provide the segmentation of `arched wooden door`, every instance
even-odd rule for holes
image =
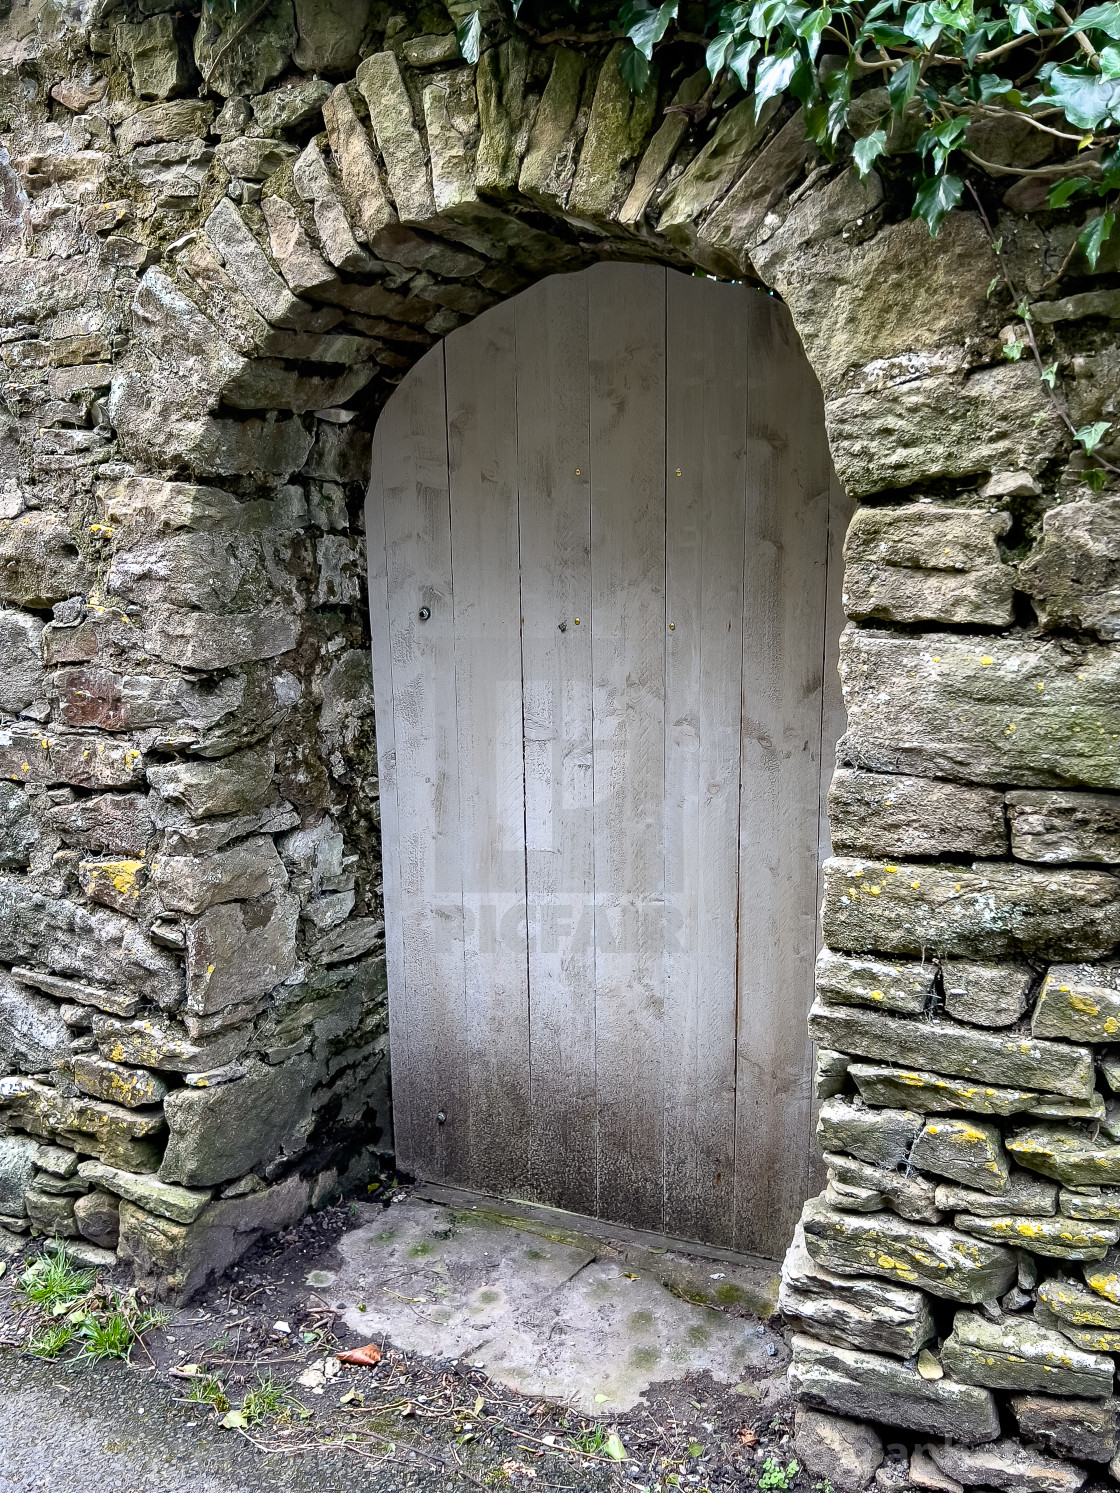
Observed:
[[[453,333],[411,370],[383,412],[375,436],[367,526],[383,838],[394,1112],[399,1161],[418,1176],[771,1256],[784,1249],[808,1186],[811,1099],[806,1024],[815,952],[822,751],[836,731],[826,602],[832,478],[819,391],[782,304],[756,291],[646,266],[612,264],[546,280]]]

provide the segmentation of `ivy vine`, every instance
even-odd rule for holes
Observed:
[[[690,31],[680,23],[687,0],[624,0],[606,35],[623,40],[619,69],[634,93],[646,88],[657,47],[681,42],[701,47],[711,83],[701,106],[725,103],[740,90],[753,97],[756,118],[769,100],[788,96],[801,106],[808,135],[831,162],[847,148],[861,177],[887,152],[901,159],[913,187],[913,212],[936,236],[945,217],[963,199],[965,161],[996,175],[1049,178],[1048,205],[1056,209],[1082,200],[1091,213],[1076,241],[1093,270],[1115,227],[1120,187],[1120,2],[1067,7],[1044,0],[984,6],[973,0],[904,0],[816,5],[787,0],[689,6]],[[1035,167],[990,162],[979,155],[970,141],[971,125],[1008,116],[1053,139],[1058,161]],[[882,115],[853,141],[847,134],[853,99],[875,85],[884,89]],[[467,62],[477,61],[483,42],[483,14],[472,10],[458,25],[460,48]],[[503,0],[513,21],[525,28],[545,0]],[[581,0],[565,0],[576,21]]]

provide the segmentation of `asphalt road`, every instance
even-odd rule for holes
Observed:
[[[375,1488],[377,1493],[439,1493],[468,1486],[423,1469],[368,1468],[345,1453],[310,1451],[294,1458],[263,1455],[240,1436],[201,1419],[196,1406],[176,1404],[167,1381],[109,1364],[93,1368],[61,1366],[31,1360],[11,1350],[0,1352],[0,1493],[90,1493],[103,1489],[118,1493],[269,1493],[333,1493],[336,1489]]]

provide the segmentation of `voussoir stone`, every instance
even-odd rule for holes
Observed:
[[[1055,959],[1107,955],[1120,940],[1120,877],[1108,872],[1067,869],[1044,871],[1002,863],[976,863],[968,868],[870,861],[849,857],[834,857],[825,862],[822,919],[825,938],[831,947],[849,951],[910,955],[934,954],[991,961],[1026,953]]]
[[[975,1444],[995,1440],[1001,1432],[995,1400],[987,1390],[949,1379],[928,1380],[896,1359],[856,1349],[835,1346],[798,1333],[792,1339],[793,1359],[789,1372],[789,1383],[799,1401],[809,1406]]]
[[[1115,1369],[1111,1357],[1076,1348],[1063,1334],[1024,1318],[1006,1317],[998,1324],[972,1312],[957,1312],[952,1333],[942,1347],[942,1362],[959,1382],[998,1389],[1101,1398],[1111,1395]]]
[[[868,1274],[928,1291],[940,1297],[970,1303],[998,1298],[1013,1284],[1017,1267],[1010,1249],[989,1244],[949,1227],[912,1223],[887,1212],[870,1215],[844,1213],[830,1208],[813,1198],[804,1207],[802,1218],[808,1252],[822,1267],[839,1274]]]
[[[825,1048],[891,1063],[912,1063],[916,1068],[995,1085],[1019,1086],[1075,1097],[1089,1097],[1093,1092],[1094,1079],[1092,1049],[1059,1042],[1046,1042],[1001,1032],[988,1032],[942,1020],[911,1020],[855,1008],[833,1007],[817,1000],[809,1016],[811,1037]]]
[[[960,853],[983,857],[1006,855],[1007,837],[1002,795],[998,791],[908,775],[875,773],[839,768],[834,775],[827,795],[832,846],[840,854],[939,856]]]
[[[842,633],[840,671],[847,711],[847,730],[839,749],[842,760],[872,771],[964,778],[973,782],[1038,787],[1120,788],[1120,650],[1099,644],[1077,644],[1011,636],[973,639],[947,634],[902,635],[850,627]]]
[[[807,1251],[803,1227],[799,1222],[782,1265],[778,1307],[790,1322],[812,1335],[854,1347],[910,1358],[934,1335],[935,1328],[928,1298],[922,1291],[873,1278],[837,1274],[822,1267]]]
[[[810,1473],[849,1493],[856,1493],[867,1486],[884,1457],[882,1441],[873,1428],[856,1420],[812,1410],[800,1404],[795,1414],[794,1443],[800,1461]]]
[[[1012,620],[1013,567],[1003,561],[997,542],[1011,527],[1010,513],[945,507],[919,503],[902,506],[865,506],[856,510],[846,538],[843,601],[848,616],[860,621],[872,618],[909,623],[924,621],[944,623],[1008,626]]]

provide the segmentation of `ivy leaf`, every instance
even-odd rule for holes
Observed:
[[[1074,18],[1074,29],[1081,31],[1100,30],[1114,40],[1120,40],[1120,4],[1110,3],[1091,7]]]
[[[1074,432],[1074,438],[1083,448],[1087,454],[1092,454],[1110,428],[1112,423],[1103,421],[1084,426]]]
[[[461,56],[469,64],[476,64],[479,59],[482,30],[480,12],[476,10],[464,17],[456,27],[456,35]]]
[[[908,7],[903,29],[905,35],[923,49],[931,49],[943,31],[941,23],[934,20],[931,14],[931,7],[927,4],[917,4]]]
[[[1112,190],[1120,188],[1120,144],[1109,150],[1102,156],[1100,161],[1102,186],[1106,190]]]
[[[1120,46],[1107,46],[1100,51],[1099,58],[1102,76],[1107,79],[1113,79],[1120,78]]]
[[[959,204],[963,189],[963,181],[955,175],[947,173],[942,175],[923,179],[918,188],[911,216],[922,218],[927,224],[931,237],[936,237],[944,219],[951,210]]]
[[[881,128],[858,140],[853,148],[853,160],[861,180],[865,179],[873,164],[885,152],[887,143],[887,131]]]
[[[784,91],[791,79],[799,60],[796,50],[789,48],[762,59],[756,68],[755,81],[755,118],[758,119],[763,104],[771,97]]]
[[[1079,129],[1094,130],[1111,116],[1120,119],[1120,82],[1108,79],[1086,68],[1054,67],[1047,78],[1047,91],[1043,96],[1046,102],[1056,102],[1062,109],[1069,122]]]
[[[807,42],[809,59],[815,60],[820,46],[822,34],[832,18],[831,9],[826,5],[810,11],[795,27],[796,34]]]
[[[1040,379],[1052,390],[1054,389],[1057,375],[1058,363],[1054,363],[1044,368],[1040,374]]]
[[[981,104],[988,104],[995,98],[1014,91],[1014,86],[1011,80],[1004,78],[992,73],[983,73],[975,80],[976,96]]]
[[[1059,208],[1063,206],[1076,194],[1092,184],[1090,178],[1082,176],[1072,176],[1055,183],[1049,190],[1047,198],[1047,205],[1051,208]]]
[[[619,56],[618,65],[620,74],[628,86],[632,94],[639,94],[644,91],[649,81],[650,73],[650,61],[632,43]]]
[[[919,69],[917,61],[912,58],[892,73],[888,86],[888,92],[893,112],[900,118],[916,92],[919,79]]]
[[[755,38],[747,38],[732,54],[730,61],[730,68],[745,90],[747,89],[751,62],[760,49],[760,44]]]
[[[917,142],[917,149],[924,157],[932,154],[934,173],[939,175],[943,172],[949,155],[957,147],[968,128],[970,121],[967,115],[959,115],[952,119],[939,121],[924,132]]]
[[[1026,343],[1022,340],[1014,340],[1003,345],[1002,350],[1002,354],[1005,359],[1009,361],[1017,361],[1021,359]]]
[[[653,48],[664,36],[671,21],[677,16],[678,0],[666,0],[657,10],[645,5],[629,4],[620,11],[620,21],[627,26],[627,35],[635,47],[648,61],[652,56]]]
[[[1091,269],[1095,270],[1103,245],[1110,239],[1115,220],[1115,213],[1108,212],[1090,221],[1078,237],[1078,243],[1085,255]]]
[[[705,64],[711,78],[715,80],[726,64],[735,40],[734,33],[730,31],[723,31],[709,43],[705,53]]]

